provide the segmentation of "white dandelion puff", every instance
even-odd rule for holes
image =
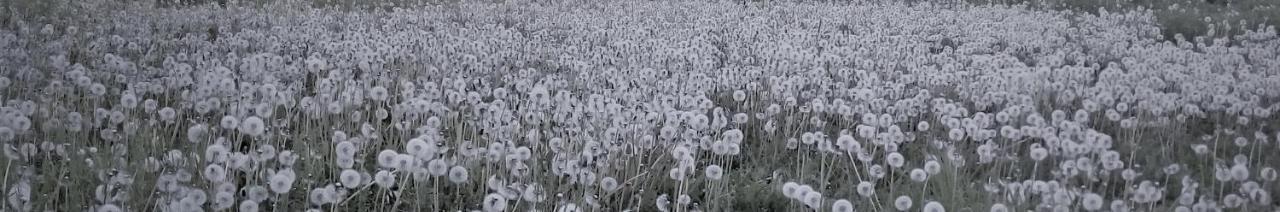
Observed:
[[[468,180],[469,176],[467,169],[461,166],[455,166],[450,168],[448,173],[448,177],[451,182],[457,184],[462,184]]]
[[[339,181],[342,186],[351,189],[358,188],[361,181],[361,177],[360,173],[354,170],[350,169],[344,169],[339,175]]]
[[[395,174],[389,171],[385,170],[381,170],[374,175],[373,182],[380,187],[385,189],[389,189],[396,184],[396,178]]]
[[[944,212],[946,211],[944,207],[941,203],[934,201],[929,201],[929,202],[925,204],[921,210],[923,212]]]
[[[839,199],[834,202],[831,207],[831,211],[834,212],[852,212],[854,211],[854,207],[850,201],[846,199]]]
[[[492,212],[505,211],[507,207],[507,199],[503,195],[492,193],[485,196],[482,205],[483,210],[487,212]]]
[[[897,210],[901,211],[905,211],[909,210],[912,206],[913,205],[913,201],[910,197],[906,196],[898,196],[894,201],[894,206]]]
[[[715,180],[719,180],[723,177],[724,171],[720,166],[716,165],[710,165],[705,168],[705,176],[710,179]]]

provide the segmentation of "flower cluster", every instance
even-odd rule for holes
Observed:
[[[938,211],[953,210],[1028,211],[1159,211],[1274,210],[1278,156],[1267,154],[1280,146],[1276,112],[1280,112],[1280,44],[1274,26],[1210,24],[1245,31],[1242,35],[1163,38],[1151,13],[1143,11],[1085,13],[1031,10],[1023,7],[931,3],[643,1],[564,3],[512,1],[358,9],[314,8],[293,1],[171,8],[116,1],[92,0],[67,3],[92,15],[11,22],[0,32],[0,142],[6,162],[3,211],[328,211],[332,210],[497,211]]]

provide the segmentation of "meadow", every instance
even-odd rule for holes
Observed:
[[[791,211],[1275,211],[1280,142],[1280,37],[1270,18],[1256,23],[1225,15],[1171,25],[1165,11],[1122,6],[1083,11],[1043,3],[856,1],[852,2],[692,1],[492,1],[354,6],[318,1],[241,2],[171,5],[145,1],[14,1],[0,2],[0,87],[1,211]]]

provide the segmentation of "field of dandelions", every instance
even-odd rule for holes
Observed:
[[[64,14],[5,20],[0,30],[0,134],[3,202],[0,211],[742,211],[1272,211],[1280,208],[1275,198],[1280,132],[1280,41],[1274,26],[1204,20],[1210,30],[1205,36],[1165,38],[1148,10],[1088,13],[1036,10],[1018,6],[956,4],[621,1],[606,2],[475,2],[350,10],[306,5],[296,2],[158,7],[139,2],[88,0],[64,2]],[[1228,29],[1245,32],[1226,35],[1213,32]]]

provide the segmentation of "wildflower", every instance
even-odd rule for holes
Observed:
[[[685,169],[678,167],[675,168],[673,168],[668,171],[668,177],[674,180],[681,181],[683,181],[687,178]]]
[[[871,197],[874,193],[874,188],[872,183],[865,181],[861,181],[856,187],[856,191],[860,196],[867,197]]]
[[[931,201],[927,203],[926,203],[922,209],[923,212],[944,212],[946,211],[942,204],[939,203],[935,201]]]
[[[277,153],[277,157],[276,161],[280,163],[281,165],[286,166],[290,166],[294,165],[298,158],[298,156],[291,151],[287,150]]]
[[[492,193],[485,196],[482,205],[483,210],[487,212],[505,211],[507,207],[507,202],[506,197],[496,193]]]
[[[339,181],[341,185],[347,188],[352,189],[359,187],[361,181],[361,177],[360,173],[354,170],[350,169],[344,169],[339,175]]]
[[[900,211],[905,211],[909,210],[912,206],[913,202],[911,198],[907,196],[903,195],[896,198],[893,204],[896,209]]]
[[[125,211],[121,208],[113,204],[105,204],[100,206],[94,211],[99,212],[120,212]]]
[[[277,172],[276,174],[269,178],[268,185],[272,191],[278,194],[283,194],[287,193],[291,190],[294,179],[294,177],[288,174],[284,174]],[[292,174],[292,171],[288,172]]]
[[[924,170],[930,175],[935,175],[941,172],[941,167],[940,163],[935,160],[930,160],[926,162],[924,166]]]
[[[784,182],[782,189],[784,196],[795,199],[796,198],[798,198],[800,185],[798,183],[792,182],[786,182],[785,184]]]
[[[659,210],[664,212],[669,211],[668,207],[671,203],[667,194],[662,194],[655,198],[655,205]]]
[[[222,182],[225,178],[227,173],[225,168],[219,165],[215,164],[211,164],[206,167],[202,173],[205,179],[211,182]]]
[[[381,86],[377,86],[370,88],[368,92],[368,98],[371,100],[378,101],[382,101],[387,100],[388,96],[388,92],[387,89]]]
[[[718,180],[722,178],[724,173],[724,171],[720,166],[716,165],[710,165],[705,168],[705,176],[710,179],[714,180]]]
[[[243,202],[242,200],[238,207],[238,211],[249,212],[255,212],[259,210],[258,206],[258,202],[257,202],[250,200],[244,200]]]
[[[1111,211],[1114,212],[1126,212],[1130,209],[1128,205],[1125,201],[1121,200],[1115,200],[1111,202],[1110,207]]]
[[[619,185],[616,179],[612,177],[606,177],[602,179],[601,178],[600,185],[601,189],[607,192],[611,192],[616,191],[619,187]]]
[[[393,150],[387,149],[379,152],[377,156],[377,162],[380,167],[385,168],[393,168],[397,167],[396,158],[399,154]]]
[[[886,163],[890,166],[894,168],[899,168],[903,166],[905,162],[905,158],[901,154],[896,152],[893,152],[886,155]]]
[[[575,204],[571,203],[567,203],[567,204],[561,206],[555,211],[560,212],[580,212],[583,210],[580,208]]]
[[[1091,211],[1096,211],[1101,209],[1104,201],[1101,195],[1093,193],[1087,193],[1080,199],[1081,203],[1080,203],[1082,207],[1086,210]]]
[[[375,184],[382,188],[388,189],[392,188],[395,184],[396,180],[396,176],[392,172],[385,170],[381,170],[375,174],[373,179]]]
[[[1043,148],[1036,147],[1032,147],[1030,150],[1029,154],[1028,154],[1031,159],[1036,161],[1040,161],[1046,158],[1048,154],[1048,153],[1047,149]]]
[[[841,200],[837,200],[832,204],[831,211],[834,212],[853,212],[854,208],[852,204],[849,200],[843,199],[839,199]]]
[[[265,124],[262,119],[255,116],[251,116],[243,120],[239,125],[238,129],[240,132],[250,136],[261,136],[265,131]]]
[[[213,208],[218,210],[227,209],[231,207],[235,204],[235,200],[232,192],[222,191],[215,193],[213,200]]]
[[[167,122],[173,122],[176,117],[176,111],[172,108],[168,107],[164,107],[157,112],[161,120]]]
[[[918,168],[910,171],[909,176],[913,181],[919,182],[923,182],[927,179],[928,175],[924,170]]]
[[[448,177],[450,181],[456,184],[461,184],[465,182],[469,177],[466,168],[459,166],[455,166],[450,168],[448,173]]]
[[[435,159],[428,162],[427,167],[428,172],[432,175],[437,176],[442,176],[446,175],[449,171],[449,167],[447,163],[441,159]]]
[[[0,142],[2,142],[6,143],[12,141],[13,141],[16,136],[16,134],[11,128],[3,126],[0,126]]]
[[[240,120],[235,117],[231,116],[228,115],[223,117],[220,122],[220,126],[224,129],[233,130],[238,128],[240,123]]]
[[[805,194],[802,199],[805,205],[813,209],[817,209],[821,207],[822,203],[823,195],[819,192],[813,191]]]
[[[948,138],[949,138],[953,141],[960,141],[965,138],[965,131],[962,130],[958,128],[952,128],[948,133]]]
[[[545,195],[544,191],[541,186],[535,183],[536,184],[528,184],[525,188],[521,193],[521,197],[524,201],[533,202],[538,203],[536,202],[541,202],[545,199]]]
[[[259,202],[264,201],[268,198],[268,189],[262,186],[254,185],[256,186],[251,186],[245,189],[246,197],[250,200],[255,202]]]
[[[853,136],[845,134],[838,137],[836,143],[839,148],[846,153],[852,153],[857,150],[861,150],[861,146]]]
[[[1010,211],[1007,206],[1001,203],[996,203],[992,205],[989,211],[992,212],[1008,212]]]

